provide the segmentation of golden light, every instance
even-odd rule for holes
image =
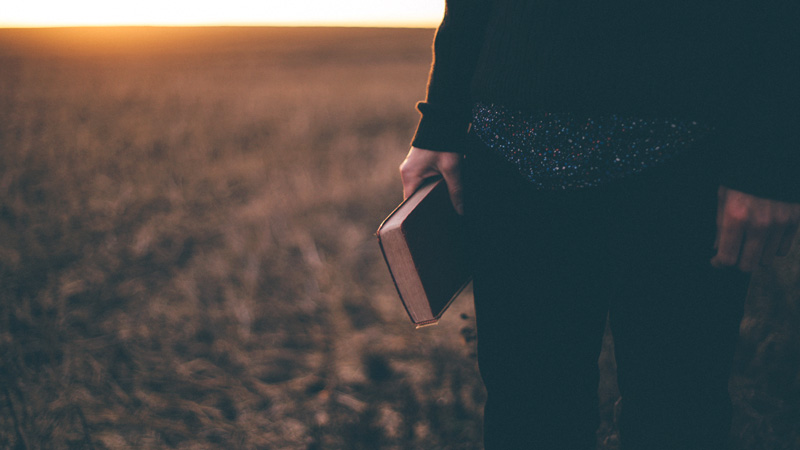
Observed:
[[[0,9],[0,27],[24,27],[120,25],[309,25],[386,26],[414,26],[435,27],[442,18],[444,0],[265,0],[140,0],[136,1],[60,0],[27,0],[8,3]]]

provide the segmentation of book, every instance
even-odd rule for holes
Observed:
[[[418,190],[398,206],[383,222],[376,233],[381,250],[401,300],[411,320],[418,327],[436,324],[450,304],[471,280],[463,219],[453,208],[444,179],[438,178],[424,183]]]

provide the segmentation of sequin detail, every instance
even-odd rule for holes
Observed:
[[[509,161],[540,190],[570,190],[600,185],[608,181],[643,171],[686,151],[701,136],[711,129],[694,121],[602,115],[592,118],[573,114],[544,112],[532,113],[513,111],[497,105],[479,103],[474,105],[472,128],[475,135],[488,147],[496,151]]]

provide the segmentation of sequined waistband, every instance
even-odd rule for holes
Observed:
[[[510,162],[539,189],[552,190],[575,189],[599,185],[607,181],[643,171],[689,149],[699,136],[710,129],[694,121],[659,118],[628,117],[614,114],[591,117],[566,113],[530,112],[515,111],[495,104],[475,103],[472,113],[472,132],[488,147],[497,152]]]

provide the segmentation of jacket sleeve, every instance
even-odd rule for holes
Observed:
[[[489,0],[446,0],[444,19],[436,32],[433,45],[433,61],[428,81],[426,99],[416,105],[421,117],[412,142],[413,146],[436,151],[463,152],[463,145],[471,115],[470,86],[482,44],[489,13]]]
[[[740,83],[741,90],[730,94],[741,99],[732,109],[730,118],[721,131],[729,158],[725,163],[722,185],[760,197],[800,203],[800,24],[800,3],[795,0],[766,0],[752,3],[743,34],[746,38],[742,45],[743,78]]]

